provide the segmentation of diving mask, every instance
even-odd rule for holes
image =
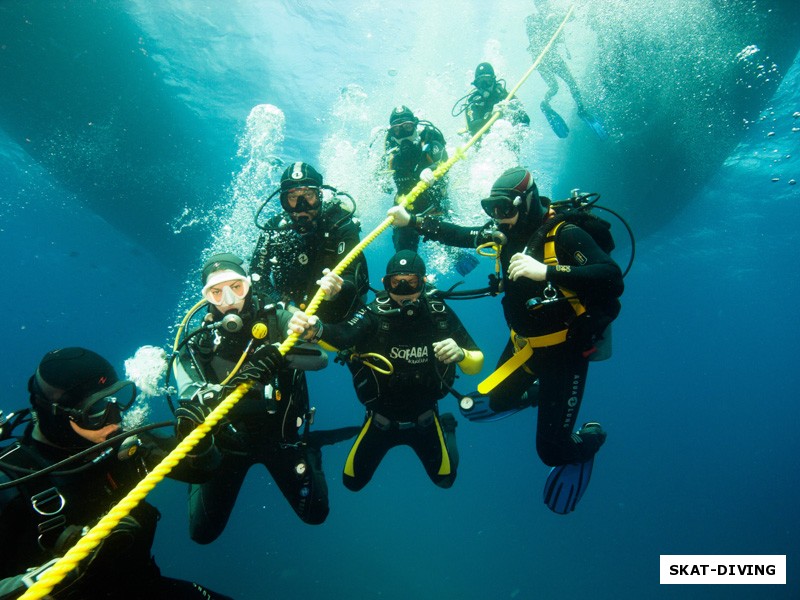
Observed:
[[[400,296],[405,296],[417,293],[422,290],[423,284],[420,277],[416,274],[395,274],[384,277],[384,286],[387,292]]]
[[[396,138],[403,138],[412,135],[416,130],[416,123],[412,121],[405,121],[407,122],[398,123],[390,127],[390,134]]]
[[[482,91],[490,91],[494,86],[496,81],[494,77],[490,75],[480,75],[473,83],[476,88]]]
[[[224,305],[231,306],[243,301],[250,289],[250,281],[248,277],[235,278],[224,281],[208,284],[203,289],[202,294],[208,302],[216,306],[220,306]]]
[[[405,121],[407,122],[398,123],[390,126],[389,133],[395,142],[399,144],[404,141],[416,142],[419,138],[417,130],[417,123],[414,121]]]
[[[312,212],[318,210],[321,198],[321,192],[320,188],[304,187],[293,188],[285,192],[281,193],[281,204],[286,212],[291,213]]]
[[[121,420],[121,413],[129,408],[133,403],[136,397],[136,388],[133,382],[126,380],[121,380],[106,388],[86,397],[71,408],[62,404],[72,404],[67,391],[60,397],[57,403],[51,403],[53,413],[61,412],[83,429],[98,430],[110,424],[119,424]],[[47,397],[41,388],[36,376],[29,381],[29,392],[47,402]]]
[[[481,205],[485,213],[490,217],[494,219],[500,220],[513,218],[519,212],[518,207],[520,203],[520,198],[518,197],[514,200],[507,197],[491,197],[481,200]]]

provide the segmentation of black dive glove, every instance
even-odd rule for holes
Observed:
[[[234,377],[230,380],[229,384],[233,385],[237,385],[247,381],[257,381],[264,384],[269,383],[274,377],[277,372],[285,363],[285,359],[279,350],[277,345],[269,344],[265,344],[258,347],[248,359],[244,362],[239,370]]]
[[[175,411],[176,422],[175,431],[179,440],[183,440],[201,423],[203,423],[208,415],[219,402],[219,395],[221,388],[215,386],[200,388],[190,400],[181,400],[178,407]],[[214,440],[213,432],[208,432],[196,445],[193,449],[191,456],[201,456],[211,449]]]

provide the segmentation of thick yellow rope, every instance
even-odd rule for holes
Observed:
[[[542,50],[533,63],[516,85],[510,90],[503,102],[508,102],[513,98],[519,89],[528,78],[539,65],[544,57],[553,45],[564,28],[574,9],[574,5],[572,5],[556,31]],[[487,123],[479,130],[475,134],[464,146],[458,149],[452,158],[448,162],[452,162],[447,168],[448,170],[456,160],[463,158],[464,152],[477,142],[477,141],[491,126],[502,114],[502,109],[496,109]]]
[[[229,395],[158,465],[144,478],[54,565],[49,569],[21,596],[19,600],[29,600],[43,598],[59,583],[108,536],[113,528],[138,505],[155,486],[169,474],[172,470],[219,421],[224,417],[252,386],[253,381],[241,384]],[[392,224],[394,217],[389,216],[352,249],[332,271],[339,276],[367,246]],[[456,161],[465,158],[465,151],[477,141],[502,114],[502,110],[496,110],[490,119],[463,148],[459,147],[452,157],[437,167],[433,172],[436,179],[444,175]],[[562,31],[574,9],[572,5],[561,24],[528,71],[506,97],[506,101],[512,98],[519,88],[536,68]],[[398,205],[412,207],[414,200],[430,186],[420,180],[408,194],[398,199]],[[305,312],[309,315],[315,314],[325,295],[320,287],[310,302]],[[278,348],[284,356],[299,339],[299,334],[291,333]]]
[[[43,574],[38,581],[19,598],[24,599],[43,598],[59,583],[110,534],[111,530],[141,502],[145,497],[194,447],[230,410],[250,388],[254,383],[247,382],[240,385],[217,406],[196,429],[191,432],[174,450],[145,477],[54,565]],[[122,564],[118,567],[124,569],[126,565]]]
[[[474,135],[465,145],[457,148],[452,157],[440,164],[433,172],[435,179],[440,179],[456,162],[465,158],[468,149],[475,144],[502,115],[502,108],[496,108],[490,118]],[[557,39],[574,11],[574,5],[572,5],[557,29],[530,67],[519,81],[509,92],[503,102],[507,102],[511,100],[519,89],[538,66]],[[413,208],[413,201],[429,186],[424,182],[420,180],[405,198],[407,207]]]

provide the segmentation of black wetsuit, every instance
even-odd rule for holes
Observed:
[[[225,528],[248,470],[256,463],[263,464],[297,515],[307,524],[321,524],[328,515],[328,493],[319,448],[307,444],[301,430],[309,417],[309,400],[305,372],[299,368],[318,369],[327,365],[327,357],[317,349],[310,350],[297,345],[287,354],[287,367],[280,371],[269,387],[256,382],[251,389],[231,410],[222,426],[214,432],[214,445],[222,454],[221,465],[209,482],[191,486],[189,504],[191,539],[204,545],[215,540]],[[188,399],[206,383],[220,384],[234,368],[250,340],[253,323],[259,322],[267,325],[270,334],[262,343],[278,342],[285,337],[289,316],[288,311],[254,307],[253,297],[249,297],[241,314],[244,324],[239,332],[229,332],[222,329],[202,333],[192,338],[180,351],[174,367],[181,398]],[[213,308],[209,314],[214,322],[223,316]],[[233,389],[227,387],[220,395],[221,400]]]
[[[277,215],[268,221],[265,232],[260,236],[251,260],[250,267],[255,292],[269,301],[305,308],[318,288],[316,281],[320,279],[324,268],[333,269],[360,240],[360,223],[337,204],[324,209],[316,229],[306,234],[298,233],[287,216]],[[341,275],[344,281],[342,289],[334,299],[323,301],[320,306],[317,315],[324,320],[338,321],[346,318],[363,305],[368,287],[368,271],[365,257],[361,253]]]
[[[397,196],[408,194],[420,180],[420,173],[427,168],[434,169],[448,158],[444,138],[440,130],[433,125],[421,123],[418,127],[418,135],[415,140],[405,139],[398,142],[388,132],[385,144],[388,169],[392,171]],[[414,200],[413,207],[408,209],[411,214],[444,215],[447,211],[448,180],[445,176],[436,180],[432,186],[427,189]],[[419,235],[411,229],[394,228],[393,239],[395,251],[406,250],[417,251]]]
[[[119,459],[116,450],[96,463],[78,462],[64,467],[63,471],[89,466],[77,473],[63,474],[59,471],[0,492],[0,598],[14,598],[24,591],[19,578],[27,569],[38,567],[63,554],[78,540],[82,528],[94,526],[106,512],[118,503],[176,444],[174,439],[157,437],[145,432],[139,436],[143,444],[130,459]],[[134,600],[149,598],[204,599],[209,600],[230,598],[190,582],[163,577],[151,554],[151,549],[159,516],[158,510],[147,502],[141,502],[117,525],[99,547],[49,595],[55,598]],[[74,454],[34,440],[30,426],[23,437],[0,451],[0,483],[19,478],[22,474],[2,465],[9,464],[26,469],[40,470]],[[169,476],[184,481],[202,481],[208,477],[208,471],[196,467],[197,461],[182,461]]]
[[[358,359],[348,363],[357,395],[367,410],[364,426],[349,454],[343,473],[344,485],[355,492],[362,489],[370,480],[388,450],[396,445],[408,445],[413,449],[423,464],[431,480],[440,487],[447,488],[453,484],[457,473],[458,457],[455,439],[455,418],[450,414],[439,415],[438,401],[446,396],[455,376],[455,364],[446,365],[436,359],[431,344],[451,337],[461,348],[470,350],[478,349],[456,315],[441,300],[423,295],[409,315],[409,305],[402,309],[384,292],[347,322],[324,326],[322,340],[338,348],[350,348],[357,354],[376,353],[388,359],[394,368],[390,375],[379,373]],[[366,360],[385,370],[384,362],[373,358]]]
[[[473,135],[479,131],[488,121],[492,116],[496,104],[506,98],[508,93],[503,84],[496,81],[491,90],[486,91],[477,89],[470,94],[466,101],[466,109],[465,113],[468,131]],[[522,124],[526,125],[530,124],[530,118],[524,110],[520,101],[514,96],[509,103],[508,109],[504,115],[505,119],[514,124]]]
[[[589,358],[593,346],[620,311],[619,297],[623,290],[622,274],[618,266],[583,229],[567,222],[558,230],[555,241],[557,265],[547,267],[546,281],[538,282],[524,277],[513,281],[508,278],[508,266],[512,256],[528,247],[530,255],[542,262],[544,257],[544,236],[556,224],[552,220],[538,228],[521,222],[507,232],[507,242],[501,249],[503,309],[507,325],[520,336],[529,337],[545,335],[568,328],[567,340],[563,343],[536,349],[522,368],[516,370],[490,393],[491,407],[498,412],[518,405],[528,392],[527,403],[536,403],[538,397],[537,451],[544,463],[552,466],[586,461],[596,453],[605,438],[591,433],[573,435],[584,390]],[[464,227],[434,219],[424,219],[419,225],[422,236],[453,246],[474,247],[491,240],[492,221],[483,227]],[[542,299],[547,282],[568,289],[577,296],[586,308],[586,313],[578,318],[567,300],[538,309],[528,309],[528,301],[537,298]],[[514,344],[509,340],[497,364],[502,365],[514,352]],[[533,383],[539,379],[538,396]]]

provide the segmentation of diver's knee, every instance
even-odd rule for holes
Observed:
[[[343,483],[346,488],[351,491],[357,492],[363,489],[369,481],[364,481],[345,475],[343,478]]]
[[[329,507],[326,501],[324,505],[320,506],[309,512],[304,514],[298,514],[303,522],[309,525],[319,525],[325,522],[329,513]]]
[[[204,526],[197,526],[190,523],[190,538],[196,543],[202,545],[207,545],[215,541],[221,533],[222,529],[211,528]]]
[[[536,448],[538,456],[545,465],[553,467],[565,464],[570,461],[565,460],[566,450],[564,444],[557,443],[550,441],[537,440]]]
[[[454,472],[449,475],[434,481],[435,485],[439,487],[444,489],[448,489],[452,487],[455,481],[456,477],[456,473]]]

